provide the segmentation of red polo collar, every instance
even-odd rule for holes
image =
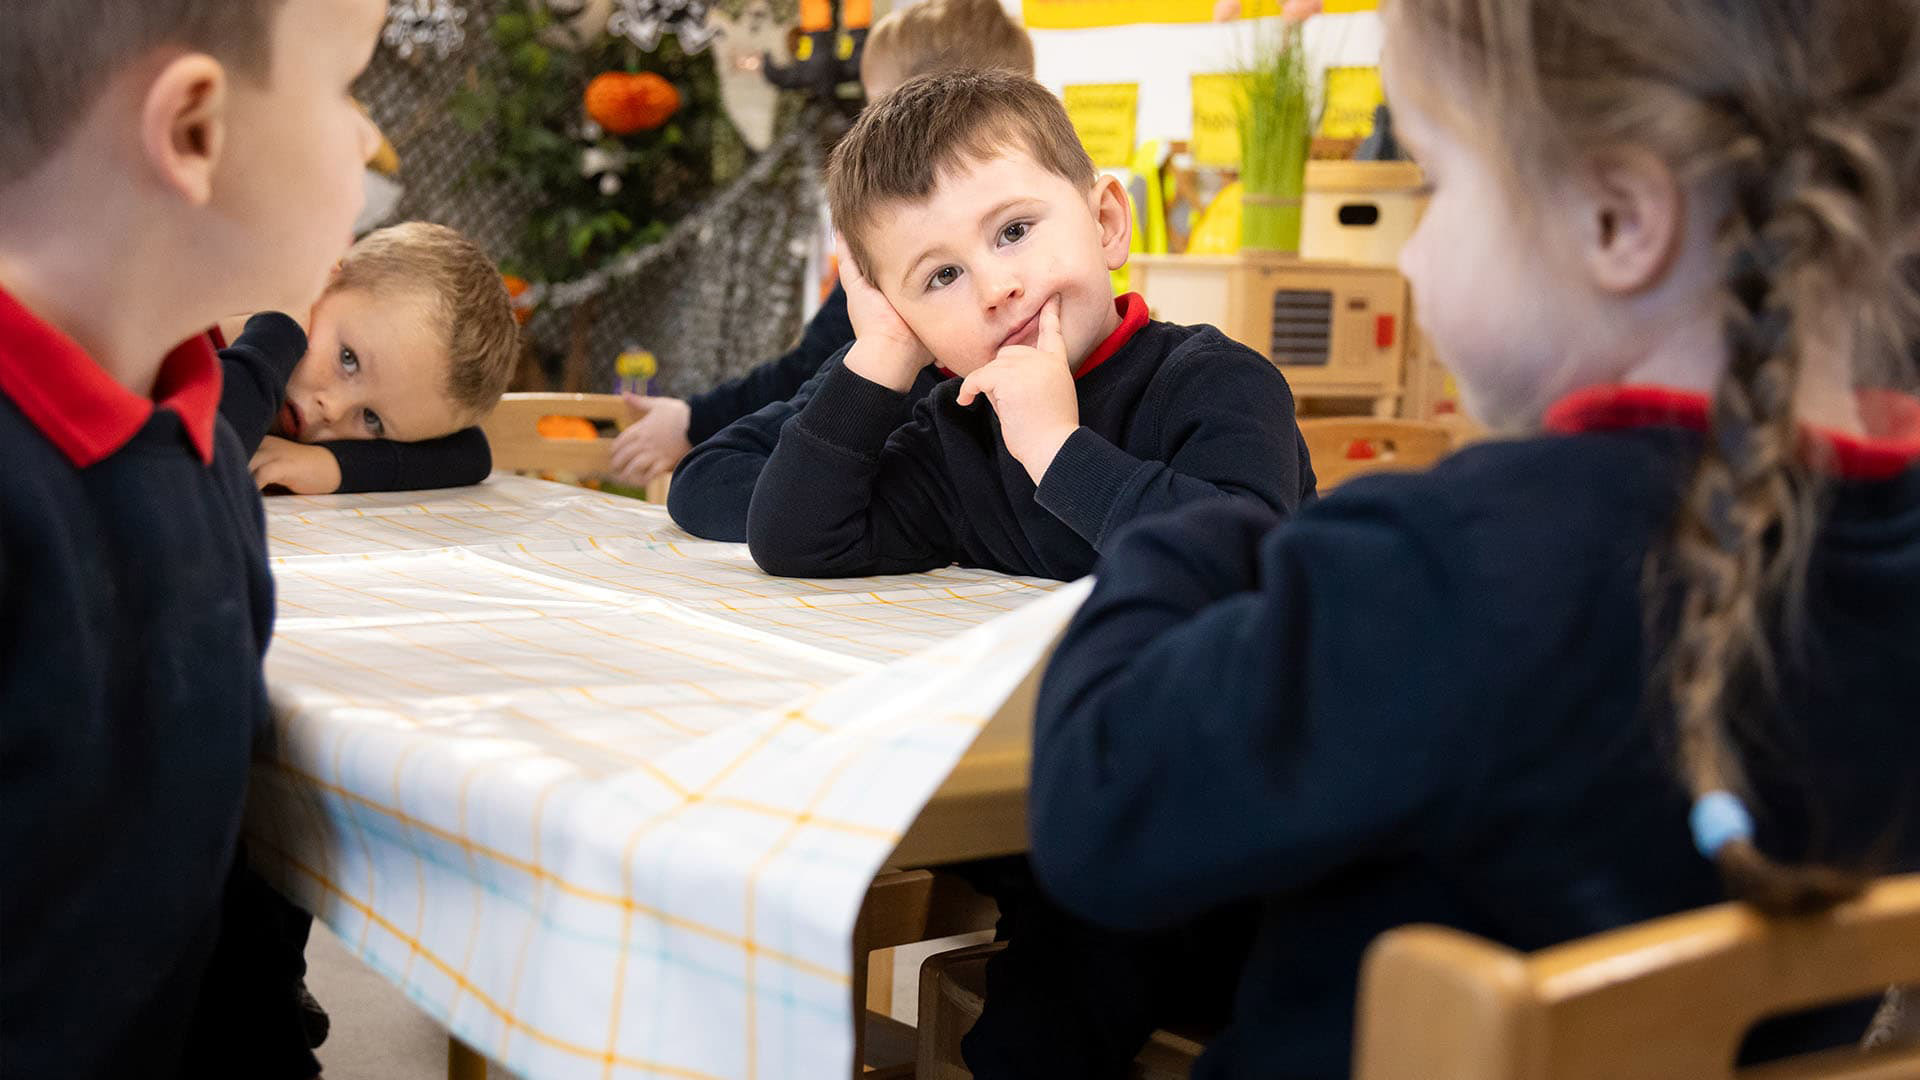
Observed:
[[[141,430],[158,406],[176,411],[201,462],[212,463],[213,436],[222,387],[220,362],[207,336],[199,333],[173,350],[162,362],[150,401],[115,382],[76,342],[34,314],[5,290],[0,288],[0,392],[15,402],[28,419],[79,468],[89,467],[120,450]]]
[[[1125,346],[1131,339],[1149,320],[1148,308],[1140,293],[1130,292],[1116,299],[1115,306],[1121,317],[1121,325],[1099,345],[1075,371],[1074,376],[1076,380],[1085,377]]]
[[[1860,480],[1886,480],[1920,463],[1920,399],[1894,391],[1870,390],[1859,393],[1859,404],[1869,435],[1859,436],[1809,426],[1803,441],[1821,449],[1819,460],[1838,477]],[[1664,425],[1679,426],[1703,432],[1709,427],[1708,398],[1700,393],[1646,385],[1595,386],[1574,392],[1553,405],[1544,416],[1546,430],[1565,434],[1616,430]]]

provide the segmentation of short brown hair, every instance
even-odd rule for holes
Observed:
[[[451,400],[475,422],[492,410],[505,390],[517,360],[518,330],[505,284],[496,266],[481,249],[453,228],[424,222],[407,222],[375,231],[355,243],[344,258],[327,291],[360,290],[376,296],[400,294],[424,295],[429,299],[437,330],[448,351],[447,391]]]
[[[175,46],[209,54],[248,79],[265,80],[270,67],[273,22],[285,0],[145,0],[111,3],[100,0],[9,0],[5,13],[6,29],[0,36],[0,133],[0,184],[13,183],[32,172],[66,141],[112,79],[133,62],[162,47]]]
[[[1031,78],[1002,71],[971,70],[918,76],[866,109],[834,150],[826,170],[830,211],[859,269],[871,279],[872,258],[862,239],[861,227],[888,202],[925,200],[941,178],[970,163],[989,160],[1013,149],[1025,150],[1038,165],[1082,188],[1091,188],[1098,175],[1059,98]]]
[[[1035,68],[1034,47],[1024,27],[995,0],[925,0],[893,11],[874,24],[866,40],[862,63],[864,77],[870,64],[883,64],[907,77],[958,69],[1001,69],[1031,76]]]

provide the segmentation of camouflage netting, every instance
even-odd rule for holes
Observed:
[[[822,139],[799,136],[822,129],[820,116],[788,103],[766,167],[757,158],[743,175],[744,189],[719,193],[691,216],[671,249],[653,253],[644,267],[590,299],[588,391],[610,389],[614,355],[630,345],[652,350],[661,363],[655,391],[682,396],[706,388],[786,349],[799,331],[806,250],[820,222]],[[475,156],[488,152],[487,139],[454,121],[448,98],[492,45],[487,27],[506,0],[462,0],[469,13],[464,44],[444,61],[427,52],[408,61],[382,46],[355,91],[399,153],[404,193],[395,220],[425,219],[458,228],[496,256],[508,252],[526,215],[511,193],[471,178]],[[567,351],[573,313],[560,303],[546,303],[526,327],[542,354],[555,358]]]

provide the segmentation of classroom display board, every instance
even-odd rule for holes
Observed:
[[[1075,29],[1145,23],[1190,23],[1215,21],[1216,0],[1022,0],[1022,19],[1030,29]],[[1334,14],[1378,9],[1378,0],[1324,0],[1322,12]],[[1281,12],[1282,0],[1243,0],[1241,17],[1277,16]]]

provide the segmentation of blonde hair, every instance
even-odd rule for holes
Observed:
[[[919,76],[864,110],[830,156],[826,177],[831,217],[841,231],[858,268],[872,279],[872,258],[861,227],[886,203],[924,199],[931,195],[940,177],[971,161],[988,160],[1011,149],[1024,149],[1037,164],[1083,189],[1091,189],[1098,175],[1059,99],[1029,77],[993,70],[971,70]]]
[[[0,185],[17,181],[41,165],[79,125],[109,82],[131,63],[166,45],[209,54],[248,79],[265,80],[270,67],[273,21],[285,0],[140,0],[136,3],[110,3],[99,0],[11,0],[5,11],[6,32],[0,34],[0,102],[8,103],[0,112]]]
[[[881,65],[908,78],[943,71],[963,69],[999,69],[1030,76],[1034,73],[1034,49],[1027,31],[995,0],[922,0],[891,12],[872,25],[862,59],[862,77],[868,77],[874,68]]]
[[[1741,750],[1756,733],[1747,719],[1772,691],[1777,657],[1817,527],[1812,476],[1799,453],[1796,395],[1808,355],[1849,341],[1855,376],[1888,377],[1901,368],[1914,326],[1914,293],[1899,264],[1914,253],[1920,194],[1920,0],[1393,0],[1389,12],[1418,44],[1415,75],[1439,75],[1500,145],[1514,179],[1563,166],[1595,148],[1635,144],[1659,154],[1682,182],[1728,193],[1732,206],[1718,230],[1725,336],[1731,361],[1712,394],[1709,430],[1665,543],[1649,555],[1645,577],[1649,626],[1672,625],[1662,658],[1681,778],[1695,797],[1720,788],[1749,794]],[[1722,846],[1715,861],[1731,893],[1775,914],[1823,909],[1858,892],[1866,879],[1853,869],[1777,862],[1746,838]]]
[[[377,297],[398,294],[424,295],[430,302],[431,317],[450,358],[446,389],[453,403],[475,423],[497,404],[513,373],[519,347],[518,330],[505,284],[494,263],[479,248],[454,229],[425,222],[408,222],[380,229],[365,236],[349,249],[327,291],[361,290]]]

